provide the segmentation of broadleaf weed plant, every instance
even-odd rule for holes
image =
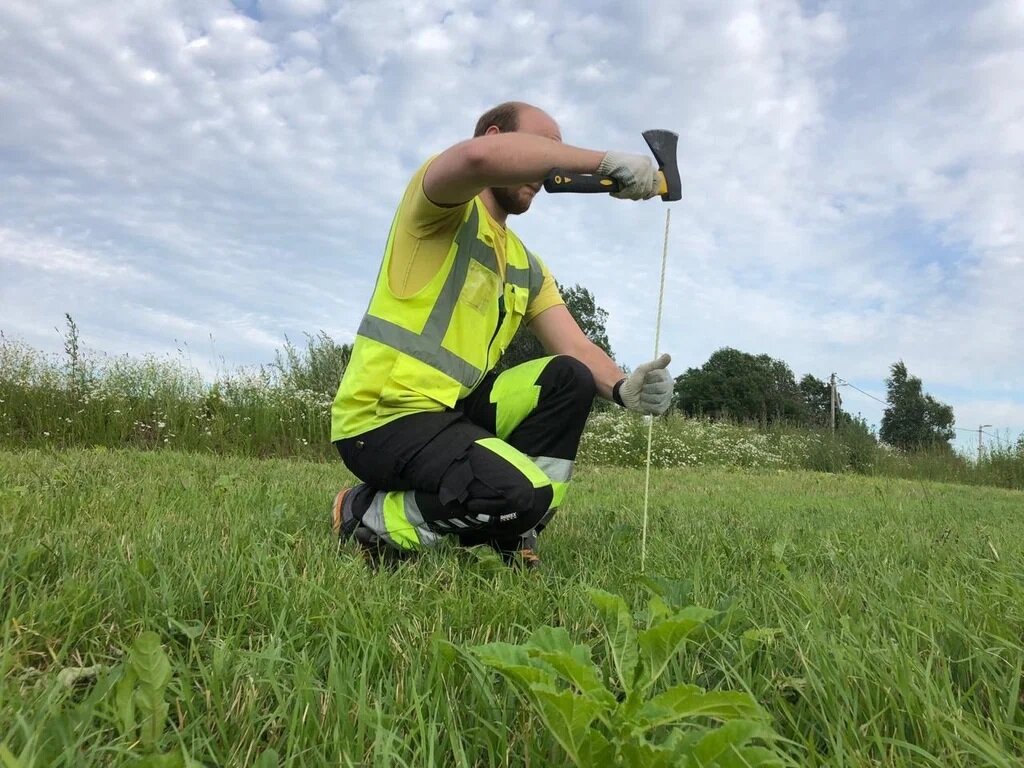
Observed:
[[[119,734],[119,742],[102,747],[120,755],[134,768],[202,768],[202,764],[192,759],[182,744],[164,750],[170,705],[166,698],[173,678],[173,667],[156,632],[143,631],[127,651],[125,661],[107,670],[104,664],[85,669],[65,670],[73,674],[58,676],[59,684],[52,689],[50,716],[30,732],[19,755],[15,755],[6,742],[0,740],[0,768],[26,768],[30,766],[53,764],[68,751],[98,749],[104,738]],[[86,695],[78,697],[76,687],[96,680]],[[112,720],[117,729],[108,727]]]
[[[698,636],[705,636],[705,628],[719,612],[695,606],[674,607],[652,589],[641,628],[637,629],[635,616],[622,597],[596,588],[588,591],[598,616],[609,668],[605,670],[594,663],[589,646],[574,643],[564,628],[540,626],[524,644],[497,642],[466,648],[471,658],[502,675],[540,719],[574,766],[581,768],[603,768],[607,766],[645,766],[649,768],[710,768],[714,766],[785,766],[789,763],[774,746],[778,739],[764,710],[750,694],[736,691],[709,691],[688,682],[665,687],[658,685],[673,659]]]

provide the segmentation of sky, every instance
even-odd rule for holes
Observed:
[[[848,0],[569,1],[213,0],[3,0],[0,12],[0,330],[41,350],[60,351],[65,312],[73,316],[86,347],[112,354],[179,356],[206,374],[270,362],[283,341],[323,330],[338,341],[351,341],[369,298],[395,207],[410,176],[426,158],[469,136],[480,113],[509,98],[535,103],[559,121],[565,142],[593,149],[646,152],[641,131],[660,127],[678,132],[683,199],[672,205],[660,349],[671,353],[673,375],[702,364],[723,346],[783,359],[797,375],[837,376],[881,400],[891,364],[902,359],[928,392],[954,407],[960,446],[976,445],[978,424],[1006,443],[1024,428],[1024,0],[959,2]],[[609,313],[608,332],[617,360],[633,368],[653,354],[666,203],[544,193],[511,226],[564,285],[584,284]],[[850,386],[841,388],[845,408],[878,426],[884,406]]]

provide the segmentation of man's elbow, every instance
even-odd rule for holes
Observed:
[[[470,182],[484,182],[493,174],[494,164],[494,149],[493,142],[484,137],[477,137],[466,142],[461,146],[460,159],[460,176]]]
[[[477,139],[472,139],[449,148],[435,159],[427,169],[424,179],[424,190],[428,198],[437,204],[444,205],[463,203],[471,198],[487,185],[484,182],[492,161],[486,149],[479,147]]]

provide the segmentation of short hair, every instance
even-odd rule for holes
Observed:
[[[514,132],[518,130],[519,124],[519,116],[521,108],[530,106],[522,102],[510,101],[498,105],[485,112],[477,121],[474,136],[478,137],[484,135],[490,126],[495,126],[502,132]]]

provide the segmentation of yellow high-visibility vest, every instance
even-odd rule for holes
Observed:
[[[543,285],[542,265],[510,230],[505,231],[505,275],[500,274],[491,221],[478,197],[468,207],[441,270],[420,290],[407,298],[394,295],[388,285],[389,266],[394,240],[394,223],[372,298],[358,330],[351,357],[332,407],[332,441],[355,436],[409,413],[445,410],[473,391],[506,350],[519,327],[531,299]]]

